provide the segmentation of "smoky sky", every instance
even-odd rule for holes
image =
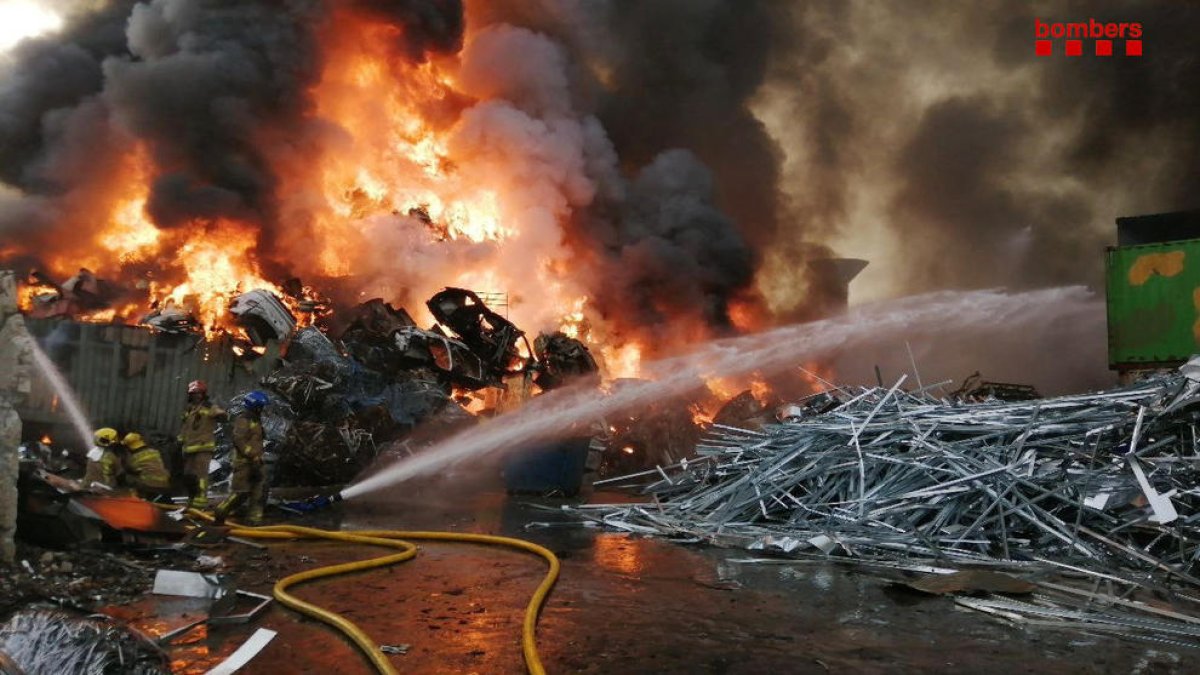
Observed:
[[[107,163],[115,145],[139,142],[147,149],[154,167],[147,213],[160,229],[225,217],[260,225],[260,247],[278,235],[278,177],[271,161],[271,146],[302,145],[318,132],[313,123],[307,91],[320,73],[319,33],[331,10],[319,1],[249,2],[154,0],[147,2],[110,2],[95,12],[76,15],[61,34],[25,42],[16,49],[10,71],[0,90],[0,178],[28,195],[23,204],[10,205],[0,212],[0,231],[32,233],[50,239],[73,218],[64,217],[62,199],[112,168]],[[452,0],[361,0],[352,8],[397,28],[396,57],[421,60],[430,52],[458,50],[462,35],[462,3]]]
[[[337,8],[395,26],[395,58],[417,61],[458,52],[468,31],[502,23],[533,31],[561,49],[572,116],[611,160],[589,171],[596,198],[566,219],[564,237],[592,279],[592,302],[613,321],[661,325],[685,314],[723,330],[731,300],[769,292],[756,273],[802,270],[807,257],[832,254],[873,259],[855,289],[872,285],[874,298],[948,288],[1101,285],[1103,246],[1112,242],[1115,216],[1200,207],[1200,87],[1200,4],[1123,0],[972,3],[952,1],[784,0],[394,0],[239,2],[154,0],[113,2],[74,17],[63,33],[19,45],[0,86],[0,180],[24,195],[16,201],[0,193],[0,233],[51,237],[80,224],[71,201],[128,141],[142,142],[155,165],[148,211],[159,228],[223,216],[259,223],[261,249],[281,235],[279,181],[272,159],[278,147],[304,147],[322,134],[307,93],[322,67],[321,35]],[[1034,56],[1034,21],[1137,21],[1144,25],[1144,57],[1101,57]],[[808,316],[804,310],[775,304],[779,317]]]
[[[619,159],[624,181],[605,187],[589,209],[572,220],[571,240],[584,243],[597,280],[592,299],[602,314],[620,328],[653,330],[690,313],[720,333],[729,330],[729,300],[752,288],[759,250],[771,244],[777,227],[780,151],[749,106],[765,77],[773,38],[772,15],[765,3],[671,0],[652,2],[496,2],[481,6],[477,14],[481,21],[520,25],[555,37],[572,56],[572,91],[578,106],[598,118]]]
[[[54,192],[59,186],[39,169],[57,140],[53,137],[55,116],[68,113],[87,98],[100,92],[103,86],[102,61],[108,57],[128,54],[124,28],[134,2],[110,3],[99,11],[81,17],[66,27],[62,34],[49,39],[29,40],[15,48],[14,61],[0,82],[0,162],[0,176],[6,184],[36,192]]]
[[[1104,246],[1115,240],[1114,217],[1200,207],[1200,68],[1194,37],[1200,26],[1200,5],[1174,2],[1115,2],[962,3],[925,1],[912,3],[828,2],[790,4],[784,12],[793,39],[774,51],[766,86],[789,122],[776,139],[786,151],[804,156],[802,180],[784,179],[785,209],[799,224],[793,236],[854,243],[873,225],[891,241],[885,274],[892,295],[945,288],[1030,287],[1072,283],[1100,286]],[[1145,56],[1124,57],[1122,40],[1115,41],[1114,57],[1092,57],[1090,39],[1081,58],[1065,57],[1060,39],[1053,57],[1034,56],[1034,18],[1047,21],[1141,22]],[[869,199],[872,208],[851,209]]]

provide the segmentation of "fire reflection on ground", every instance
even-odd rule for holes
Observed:
[[[610,534],[600,534],[594,539],[593,558],[594,562],[602,568],[617,573],[632,576],[639,576],[644,568],[644,561],[641,547],[639,542],[624,535]]]

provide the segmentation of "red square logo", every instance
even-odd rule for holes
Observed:
[[[1067,40],[1065,44],[1065,52],[1066,56],[1082,56],[1082,40]]]
[[[1053,51],[1052,46],[1053,44],[1051,40],[1035,40],[1035,51],[1037,56],[1051,56]]]
[[[1112,56],[1113,53],[1112,48],[1112,40],[1097,40],[1095,43],[1095,56]]]
[[[1125,43],[1125,52],[1126,56],[1143,56],[1142,45],[1142,40],[1127,40]]]

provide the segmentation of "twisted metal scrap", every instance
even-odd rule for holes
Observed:
[[[715,427],[693,460],[643,473],[661,478],[644,489],[653,503],[575,506],[577,514],[620,530],[797,554],[819,552],[870,561],[1026,567],[1031,565],[1068,567],[1080,574],[1146,587],[1152,583],[1200,586],[1194,571],[1200,555],[1199,468],[1195,422],[1200,404],[1200,383],[1174,373],[1108,392],[1022,402],[951,403],[899,388],[842,389],[846,401],[828,413],[756,432]],[[1012,615],[1009,606],[994,611]]]

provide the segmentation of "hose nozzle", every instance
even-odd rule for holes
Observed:
[[[285,506],[291,509],[302,512],[307,513],[318,511],[329,507],[336,503],[343,501],[343,496],[340,493],[331,495],[322,495],[314,496],[304,500],[286,503]]]

